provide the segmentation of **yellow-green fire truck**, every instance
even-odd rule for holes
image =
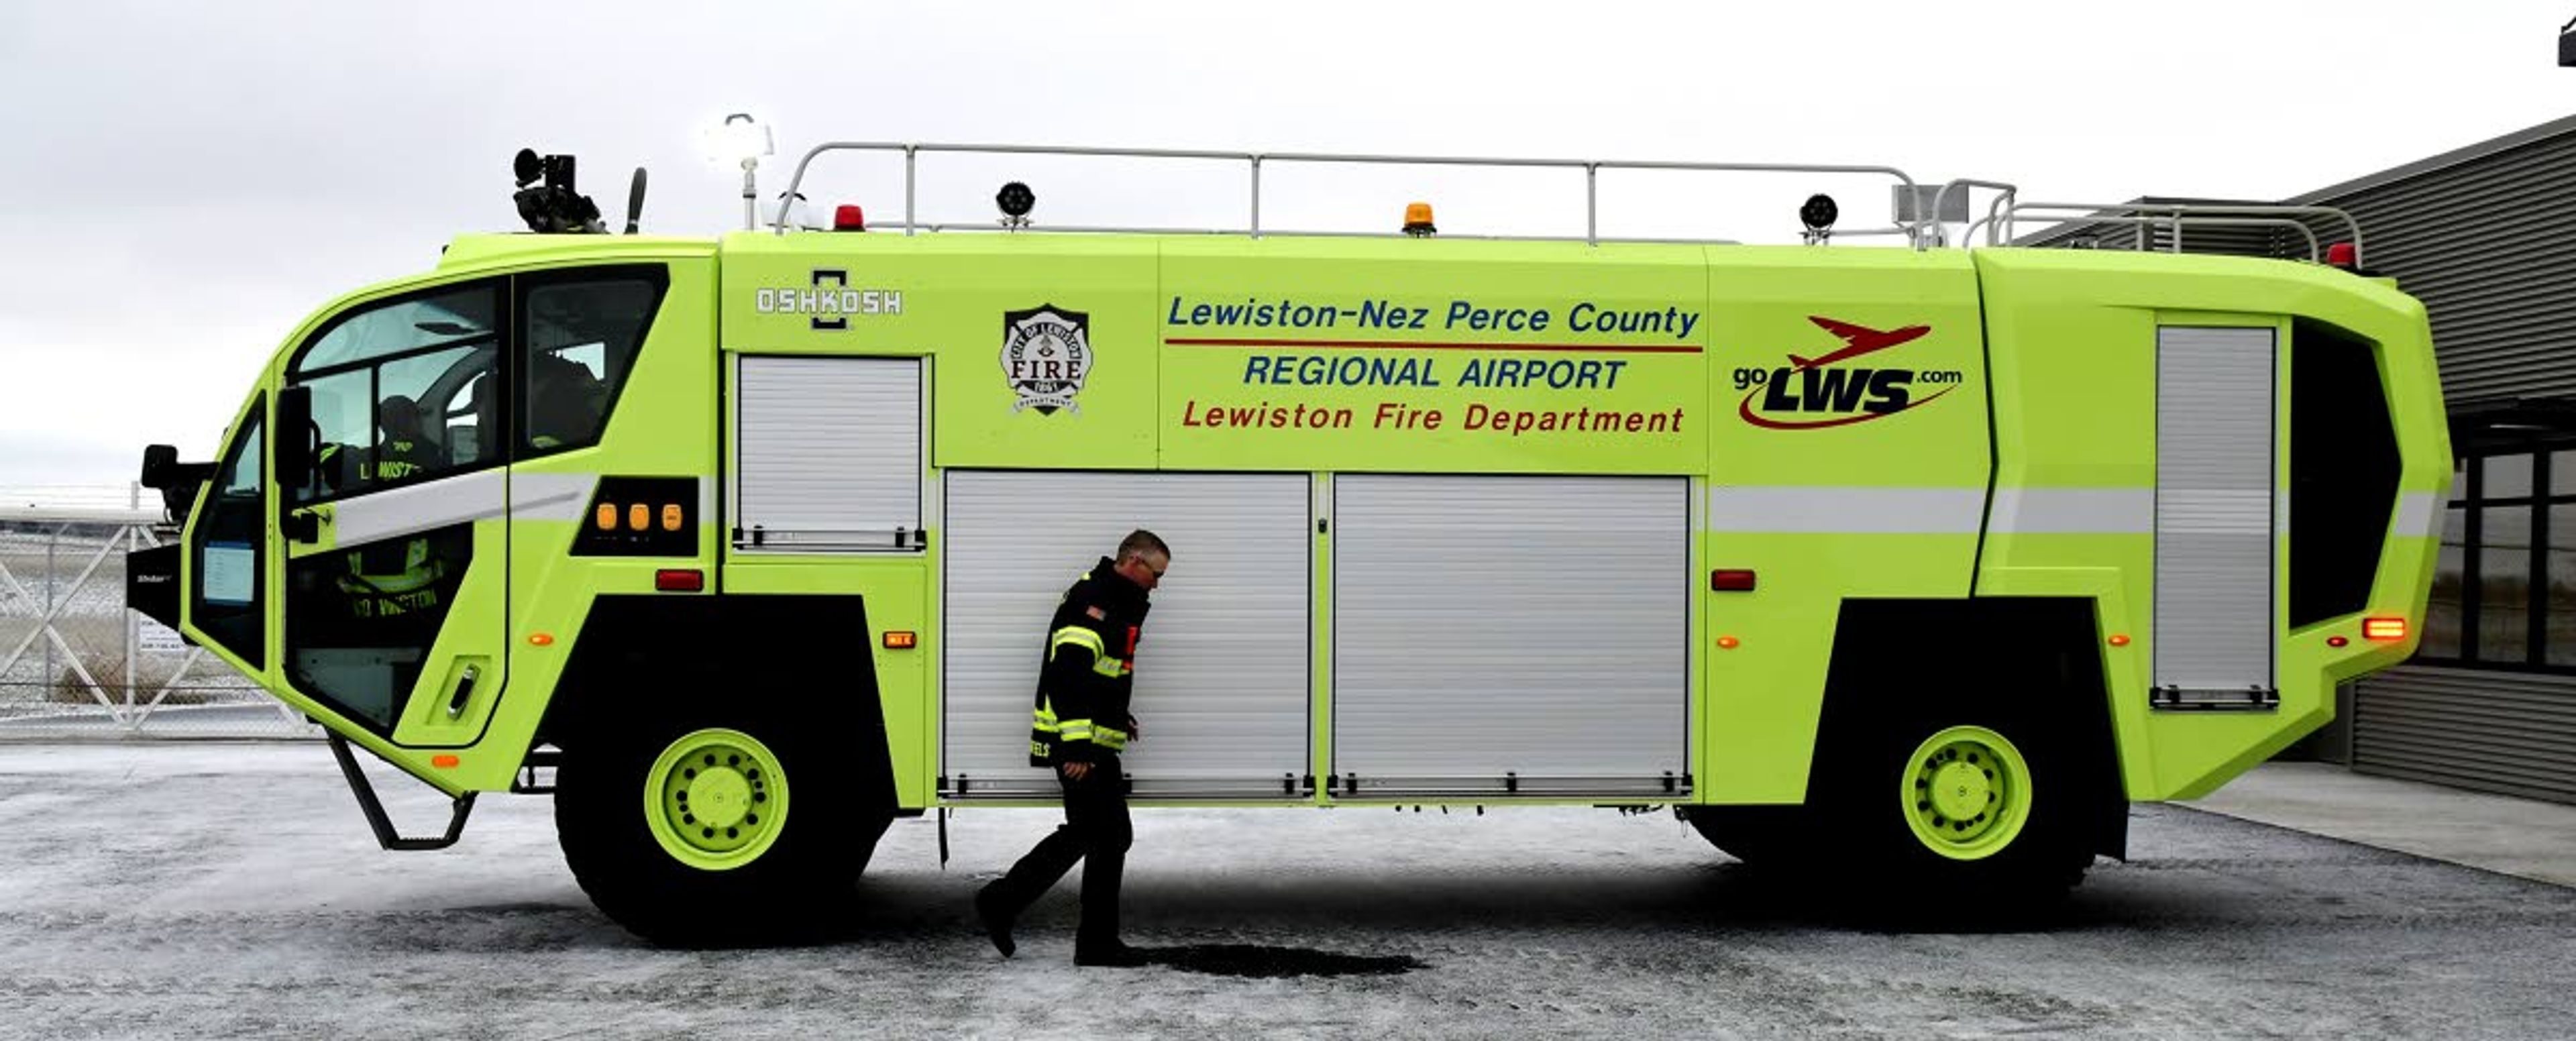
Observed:
[[[1056,792],[1025,741],[1046,620],[1068,583],[1131,528],[1162,535],[1174,559],[1137,658],[1137,716],[1150,725],[1125,762],[1141,806],[1671,805],[1719,847],[1756,864],[1857,865],[1910,892],[2052,893],[2100,855],[2125,856],[2127,803],[2200,796],[2330,720],[2335,685],[2405,659],[2418,639],[2451,465],[2425,311],[2337,244],[2337,264],[2149,252],[1950,247],[1930,215],[1901,218],[1894,248],[1832,246],[1812,207],[1807,246],[1436,234],[1426,211],[1380,236],[1261,228],[1261,168],[1372,157],[1104,152],[1249,161],[1252,220],[1238,229],[1044,229],[1008,189],[999,225],[941,227],[905,217],[675,239],[599,233],[595,208],[554,180],[520,195],[535,234],[458,237],[431,272],[347,294],[306,319],[256,379],[212,464],[146,452],[185,535],[135,560],[135,600],[320,724],[388,849],[452,844],[479,792],[552,792],[569,866],[608,916],[657,941],[775,937],[848,891],[891,819],[964,806],[1045,805]],[[387,820],[350,744],[454,798],[446,835],[406,838]],[[2303,225],[2315,213],[2085,210],[2105,221]],[[1935,192],[1892,171],[1900,196],[1937,215],[1961,181]],[[1605,168],[1778,168],[1571,162],[1591,188]],[[1989,211],[1988,240],[2022,207],[2007,187]]]

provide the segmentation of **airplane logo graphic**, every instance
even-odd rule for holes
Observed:
[[[1788,356],[1796,369],[1801,371],[1884,350],[1910,342],[1929,333],[1931,327],[1924,325],[1911,325],[1890,331],[1883,331],[1819,316],[1809,316],[1810,321],[1843,340],[1847,346],[1812,360],[1793,353]]]

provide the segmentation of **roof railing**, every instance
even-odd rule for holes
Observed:
[[[1887,176],[1904,192],[1916,193],[1917,181],[1896,167],[1865,164],[1745,163],[1300,153],[1264,153],[1179,149],[1098,148],[1062,146],[834,141],[813,146],[798,162],[771,226],[781,236],[791,229],[787,213],[813,162],[825,153],[854,151],[902,154],[904,165],[904,214],[901,222],[878,222],[877,227],[901,229],[905,234],[982,226],[923,222],[917,211],[919,157],[925,154],[1034,155],[1239,162],[1247,169],[1247,222],[1240,227],[1200,228],[1079,226],[1050,225],[1047,230],[1077,232],[1217,234],[1264,236],[1330,236],[1375,237],[1381,233],[1287,230],[1263,225],[1263,169],[1282,164],[1462,166],[1495,169],[1559,169],[1584,171],[1585,234],[1581,236],[1462,236],[1443,234],[1443,238],[1490,238],[1520,241],[1578,241],[1588,243],[1728,243],[1721,239],[1608,237],[1599,232],[1599,174],[1605,170],[1729,173],[1802,173]],[[1885,227],[1832,230],[1834,236],[1898,235],[1920,249],[1939,242],[1939,221],[1920,216]],[[1975,186],[2010,188],[1996,182],[1954,180],[1941,188],[1943,202],[1951,189]]]
[[[1965,236],[1972,239],[1980,226],[1986,230],[1988,245],[2002,245],[2017,238],[2014,229],[2021,216],[2035,211],[2057,215],[2031,218],[2061,225],[2122,224],[2138,226],[2142,232],[2160,226],[2170,230],[2169,252],[2181,253],[2185,225],[2291,228],[2305,239],[2312,263],[2325,259],[2317,236],[2304,217],[2322,217],[2339,221],[2349,230],[2355,268],[2364,267],[2363,235],[2357,218],[2337,207],[2302,205],[2184,203],[2145,202],[2109,204],[2052,202],[2020,202],[1999,196],[1987,216],[1970,225]]]

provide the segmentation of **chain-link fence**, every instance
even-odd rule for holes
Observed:
[[[0,739],[86,737],[292,737],[317,735],[317,730],[212,654],[186,644],[177,633],[125,608],[126,554],[175,537],[156,530],[159,510],[147,508],[149,491],[87,489],[73,497],[58,489],[0,489]]]

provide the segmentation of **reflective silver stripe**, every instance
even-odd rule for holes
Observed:
[[[1709,497],[1708,531],[1727,533],[1973,534],[1978,531],[1985,497],[1983,488],[1802,487],[1798,486],[1741,487],[1711,486]]]
[[[581,520],[599,476],[594,473],[520,473],[513,475],[510,484],[510,512],[516,520]]]
[[[2153,490],[2145,488],[2006,488],[1996,489],[1992,511],[1992,531],[1996,534],[2145,534],[2152,531],[2155,505]]]
[[[506,471],[497,468],[414,484],[399,485],[331,505],[334,545],[352,546],[501,515],[505,508]]]
[[[2437,537],[2441,532],[2447,501],[2446,493],[2424,492],[2409,492],[2401,495],[2398,504],[2394,534],[2400,537]]]

